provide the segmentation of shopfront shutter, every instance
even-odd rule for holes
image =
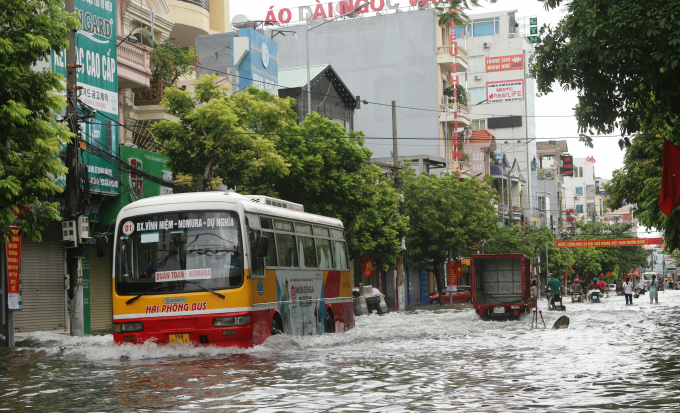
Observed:
[[[61,234],[61,222],[55,222],[47,227],[42,234],[42,242],[38,243],[32,241],[27,237],[23,237],[22,244],[21,277],[22,299],[22,311],[15,312],[15,331],[24,332],[46,330],[66,330],[68,313],[66,308],[65,281],[65,254]]]
[[[91,333],[106,331],[111,334],[112,324],[112,249],[108,248],[106,252],[106,256],[102,258],[97,257],[97,247],[90,247],[89,255],[90,259],[90,301]]]

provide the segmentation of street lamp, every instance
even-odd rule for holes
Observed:
[[[369,5],[368,1],[357,6],[353,11],[337,16],[318,25],[310,27],[310,22],[311,18],[308,18],[306,22],[306,51],[307,73],[307,86],[308,110],[308,114],[311,114],[311,103],[310,72],[309,49],[309,32],[314,29],[345,16],[356,13],[361,9]]]

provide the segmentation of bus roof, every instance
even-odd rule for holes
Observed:
[[[273,206],[257,203],[242,195],[234,192],[212,191],[164,195],[145,198],[131,203],[122,208],[119,214],[119,218],[141,214],[160,213],[164,208],[170,211],[185,210],[202,210],[211,209],[210,203],[225,203],[240,204],[246,212],[254,213],[294,220],[309,222],[339,228],[345,228],[339,219]]]

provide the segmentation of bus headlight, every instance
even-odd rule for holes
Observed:
[[[113,329],[115,334],[116,333],[139,332],[144,331],[144,326],[142,322],[132,322],[130,323],[122,323],[114,324]]]
[[[213,319],[213,327],[227,327],[247,325],[250,324],[250,316],[226,317],[218,317]]]

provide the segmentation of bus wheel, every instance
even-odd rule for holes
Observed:
[[[335,331],[335,327],[334,318],[332,312],[333,311],[327,311],[326,314],[324,325],[325,329],[325,333],[334,333]]]
[[[272,336],[276,335],[284,333],[283,332],[283,331],[279,317],[275,315],[272,320],[271,329],[271,334]]]

